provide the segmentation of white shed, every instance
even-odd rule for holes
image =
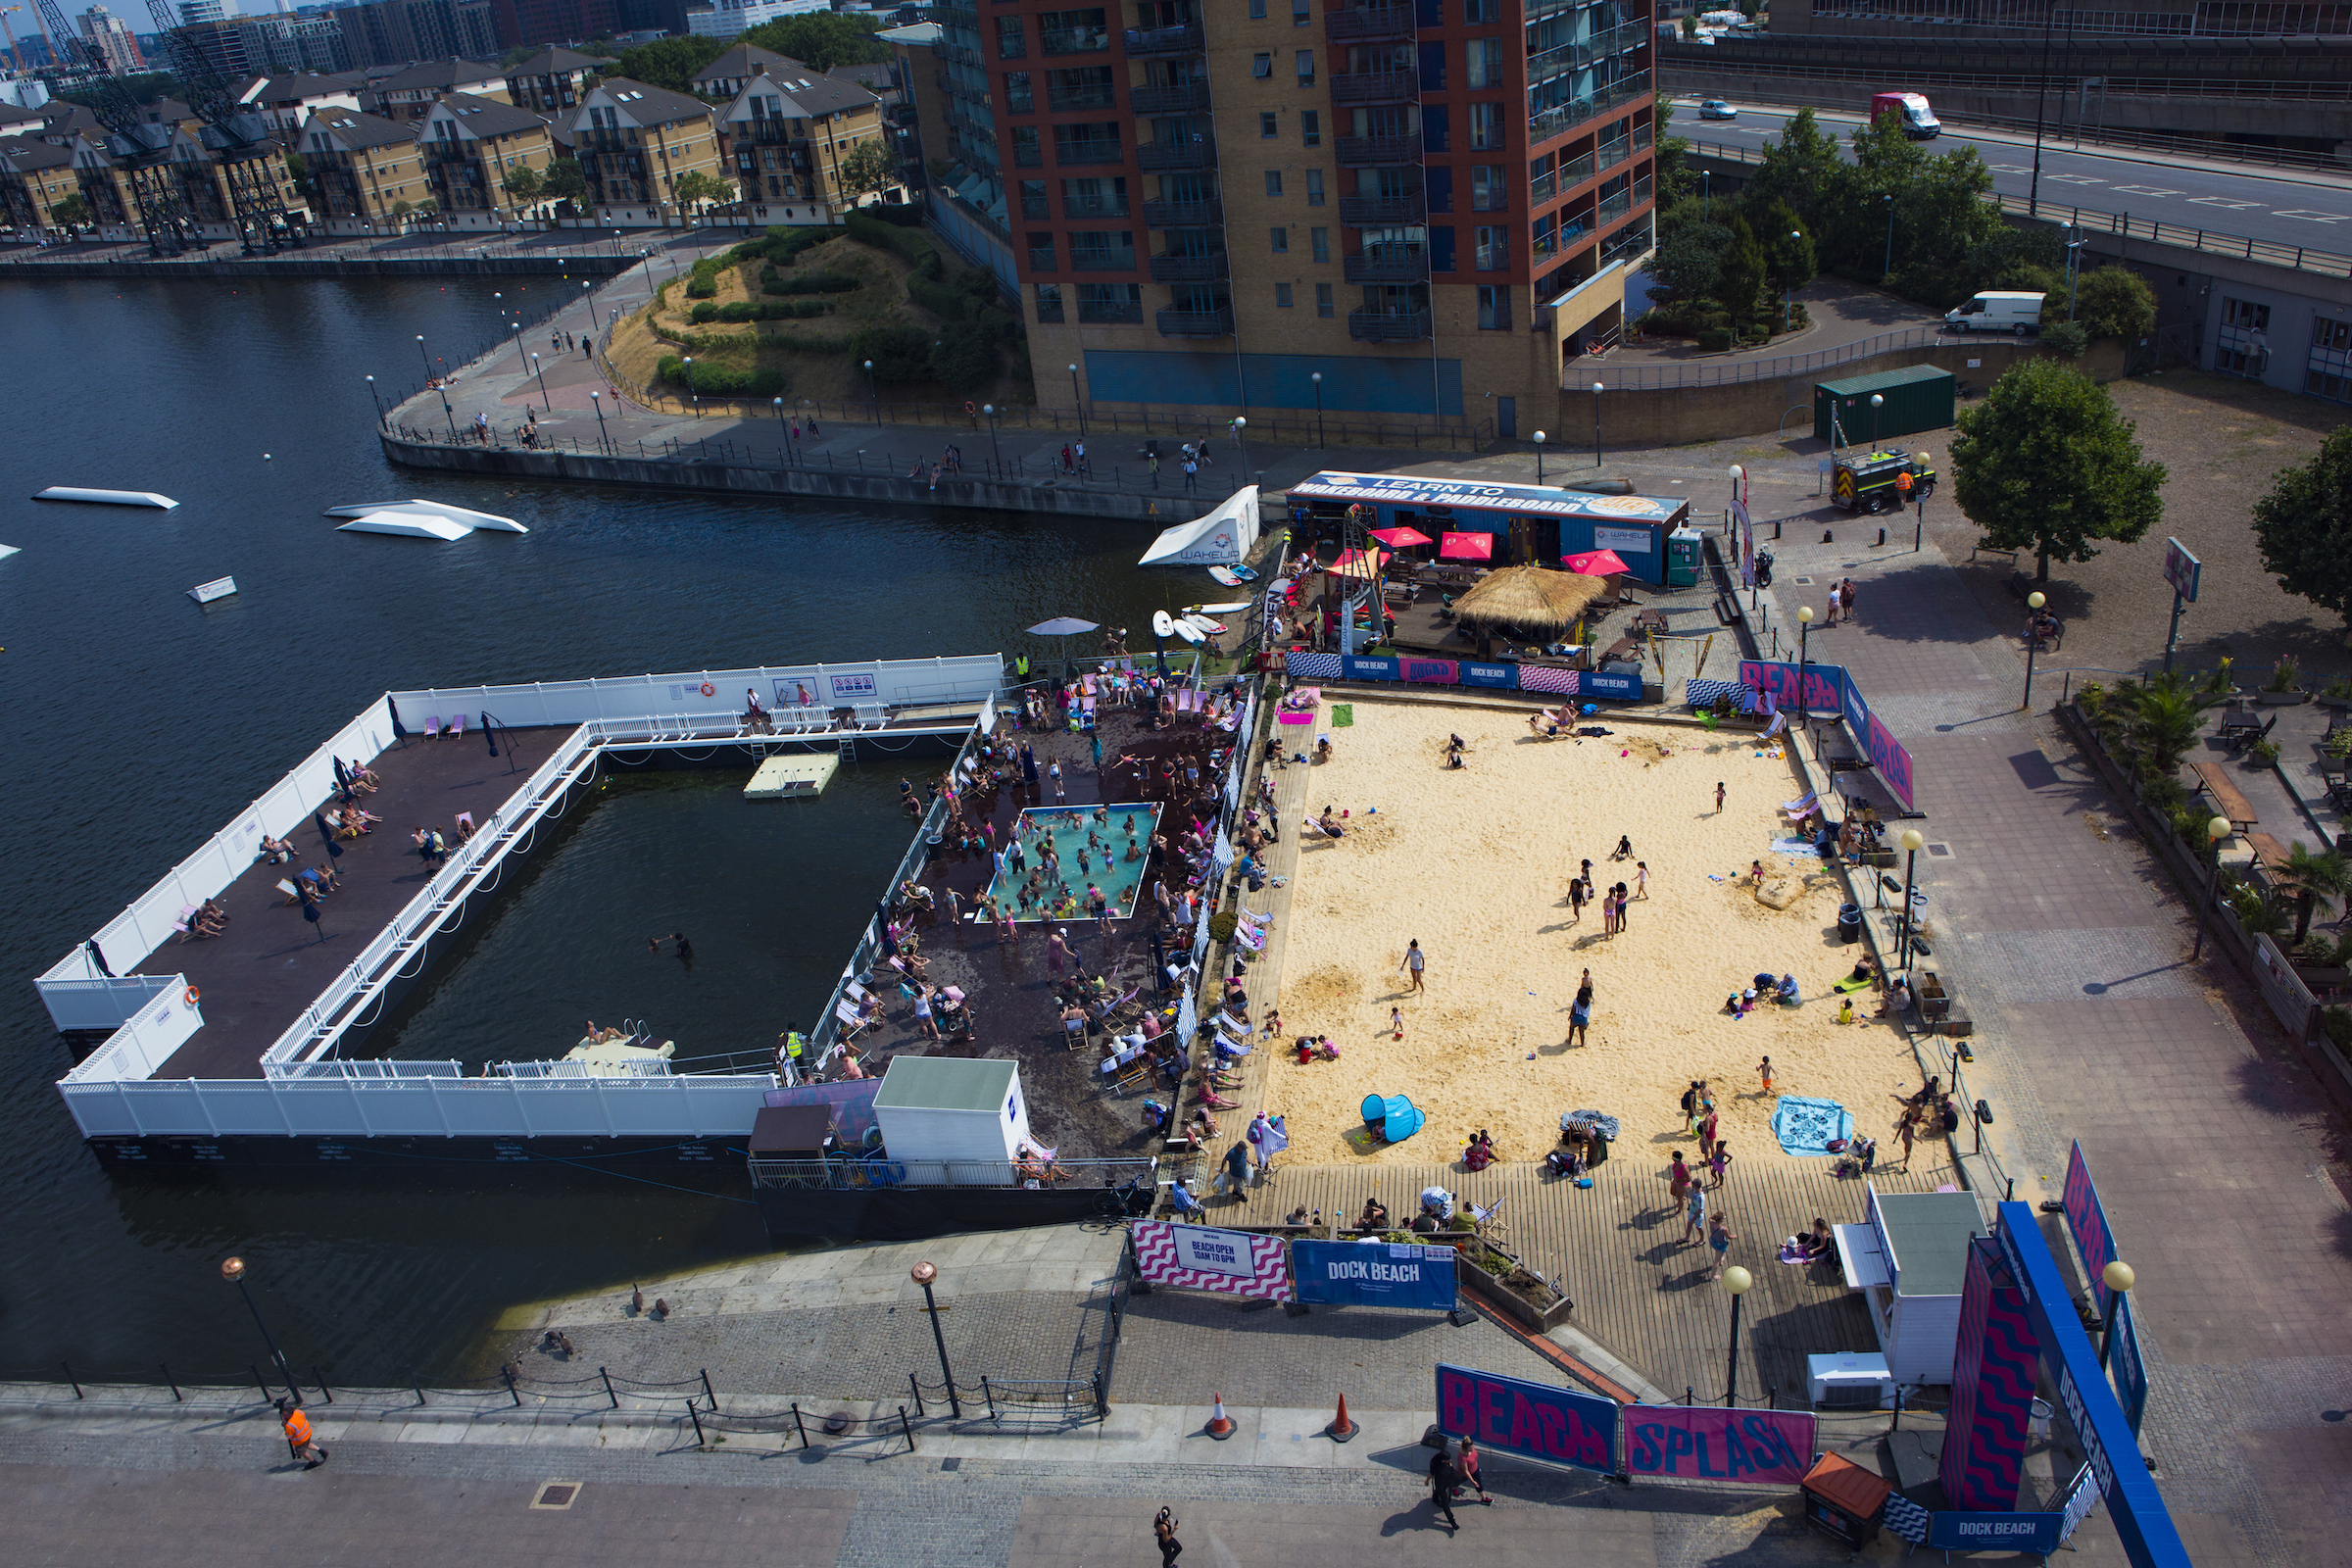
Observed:
[[[1975,1198],[1968,1193],[1880,1194],[1873,1183],[1868,1192],[1864,1222],[1834,1227],[1845,1283],[1864,1292],[1889,1377],[1900,1387],[1951,1384],[1969,1242],[1985,1232]]]
[[[1015,1061],[899,1055],[892,1057],[873,1102],[874,1115],[891,1160],[908,1167],[906,1179],[913,1183],[1004,1185],[1005,1165],[1030,1139],[1025,1099]],[[920,1167],[939,1161],[977,1162],[970,1172],[926,1170]]]

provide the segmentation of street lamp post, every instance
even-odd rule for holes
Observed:
[[[683,356],[683,364],[689,383],[690,401],[695,416],[699,418],[699,392],[696,388],[693,369],[694,363],[693,356]]]
[[[529,358],[542,394],[543,410],[552,416],[552,401],[545,386],[543,367],[539,354],[532,352]]]
[[[1898,842],[1906,852],[1906,868],[1902,907],[1898,912],[1898,970],[1908,969],[1913,927],[1913,895],[1916,856],[1925,843],[1924,836],[1915,828],[1904,830]]]
[[[1800,624],[1800,664],[1798,694],[1799,725],[1809,730],[1809,709],[1807,671],[1808,649],[1810,625],[1816,615],[1811,606],[1805,605],[1798,608],[1796,614]]]
[[[1895,210],[1893,195],[1889,193],[1883,197],[1886,215],[1886,250],[1883,268],[1883,277],[1891,273],[1891,242],[1893,230]]]
[[[1792,278],[1785,274],[1784,281],[1784,335],[1792,329]],[[1802,233],[1798,230],[1791,230],[1788,237],[1793,241],[1801,241]]]
[[[516,318],[511,321],[511,329],[513,333],[518,356],[518,366],[525,351],[520,334],[520,324],[518,312]]]
[[[1874,457],[1877,451],[1880,421],[1880,412],[1883,407],[1884,399],[1882,394],[1873,393],[1870,402],[1873,413],[1872,435],[1872,450]]]
[[[983,414],[987,417],[998,478],[1003,479],[1001,446],[998,437],[997,413],[993,404],[983,406]]]
[[[930,1319],[953,1417],[960,1419],[960,1407],[948,1358],[939,1318],[939,1311],[933,1294],[933,1283],[937,1277],[937,1268],[927,1260],[913,1266],[909,1275],[922,1289],[926,1303],[926,1312]]]
[[[421,364],[425,369],[428,383],[432,380],[431,364],[429,356],[425,349],[425,341],[422,335],[418,334],[416,338],[419,351]]]
[[[2218,894],[2219,845],[2230,836],[2233,828],[2228,818],[2217,815],[2208,820],[2206,828],[2213,854],[2213,858],[2206,894],[2199,910],[2197,935],[2192,950],[2191,960],[2200,959],[2206,929],[2205,908],[2214,903]]]
[[[1711,189],[1711,169],[1701,171],[1702,186],[1702,222],[1709,221]]]
[[[1753,1283],[1751,1274],[1744,1267],[1734,1265],[1724,1271],[1722,1283],[1732,1298],[1730,1341],[1727,1368],[1727,1406],[1737,1407],[1737,1366],[1739,1332],[1741,1299]]]
[[[383,413],[379,394],[374,384],[375,378],[368,374],[366,378],[373,402],[379,422],[382,420]]]
[[[1086,419],[1080,388],[1077,365],[1073,361],[1067,368],[1073,385],[1073,399],[1081,439],[1086,433]]]
[[[1233,421],[1233,427],[1241,459],[1240,480],[1246,484],[1250,471],[1250,462],[1247,445],[1247,416],[1237,416]]]
[[[601,393],[591,390],[592,405],[599,420],[600,432],[600,444],[609,452],[611,447],[601,401]]]
[[[869,379],[869,408],[873,423],[879,426],[878,400],[878,385],[876,381],[874,363],[870,359],[863,361],[863,368]]]
[[[2028,658],[2021,710],[2031,709],[2031,699],[2035,654],[2038,647],[2039,635],[2037,624],[2038,613],[2046,604],[2046,596],[2037,590],[2028,596],[2026,602],[2030,612],[2026,638]]]
[[[1313,390],[1317,415],[1319,450],[1327,449],[1327,443],[1325,438],[1323,407],[1321,395],[1322,372],[1310,372],[1310,380]]]
[[[1593,416],[1595,456],[1595,468],[1601,467],[1603,462],[1601,430],[1601,395],[1604,389],[1602,382],[1596,381],[1591,385],[1594,400]]]
[[[2128,1263],[2118,1259],[2107,1263],[2101,1271],[2101,1280],[2109,1292],[2104,1317],[2099,1358],[2099,1369],[2103,1374],[2109,1370],[2116,1325],[2125,1297],[2132,1291],[2135,1282],[2135,1272]]]
[[[1547,437],[1544,430],[1536,430],[1533,437],[1535,448],[1538,483],[1542,486],[1544,482],[1544,447]]]
[[[272,1362],[295,1403],[301,1403],[302,1396],[283,1355],[262,1317],[246,1282],[247,1265],[241,1257],[231,1256],[220,1264],[221,1278],[236,1285],[263,1337]]]

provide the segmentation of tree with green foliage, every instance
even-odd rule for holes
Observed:
[[[737,194],[733,181],[698,169],[677,176],[672,186],[672,195],[690,220],[704,204],[732,202]]]
[[[2352,863],[2339,849],[2327,849],[2315,855],[2298,840],[2292,843],[2284,863],[2278,868],[2280,887],[2294,899],[2295,908],[2294,944],[2301,944],[2307,936],[2318,906],[2331,905],[2352,892]]]
[[[2121,337],[2128,345],[2142,340],[2154,330],[2158,301],[2143,276],[2124,267],[2108,266],[2078,276],[2074,303],[2076,318],[2094,336]]]
[[[2311,462],[2279,471],[2269,494],[2254,505],[2253,521],[2262,565],[2288,592],[2337,613],[2352,626],[2352,424],[2331,431]]]
[[[1813,240],[1793,209],[1784,201],[1774,201],[1766,211],[1762,241],[1770,285],[1787,300],[1810,283],[1819,272]]]
[[[1730,224],[1731,242],[1724,254],[1712,294],[1731,316],[1736,330],[1746,328],[1760,317],[1759,305],[1768,281],[1768,264],[1762,247],[1744,216],[1736,216]]]
[[[2132,761],[2141,769],[2143,776],[2169,780],[2201,737],[2204,711],[2231,696],[2229,680],[2218,667],[2200,676],[2184,670],[2163,672],[2144,681],[2121,680],[2108,699],[2123,717],[2121,738]]]
[[[541,178],[544,198],[560,201],[583,202],[589,194],[585,174],[576,161],[568,157],[552,160]]]
[[[1680,20],[1680,28],[1684,39],[1695,39],[1698,35],[1697,22],[1694,15],[1685,14]]]
[[[726,40],[703,36],[684,36],[660,39],[624,50],[607,74],[643,82],[674,92],[688,93],[695,75],[731,46]]]
[[[1733,231],[1723,224],[1698,220],[1696,214],[1679,213],[1660,226],[1657,248],[1645,270],[1667,300],[1688,305],[1713,296],[1723,262],[1733,243]]]
[[[933,332],[907,323],[868,327],[851,339],[851,355],[854,363],[872,362],[875,380],[885,383],[904,383],[926,379],[930,374],[930,361],[935,341]]]
[[[1831,215],[1844,165],[1835,136],[1821,132],[1811,107],[1805,107],[1788,121],[1778,143],[1768,143],[1762,148],[1761,161],[1742,192],[1742,206],[1753,215],[1763,215],[1775,202],[1786,203],[1798,217],[1800,226],[1818,234]]]
[[[2119,416],[2108,392],[2072,368],[2044,358],[2015,366],[1999,378],[1983,401],[1960,415],[1951,450],[1955,501],[1984,531],[1988,547],[2034,552],[2037,563],[2035,581],[2048,582],[2050,561],[2084,563],[2099,554],[2093,541],[2136,542],[2162,517],[2165,466],[2143,461],[2132,424]]]
[[[885,63],[892,59],[891,47],[874,36],[882,24],[868,16],[824,11],[787,17],[747,29],[736,41],[767,49],[805,63],[819,72],[831,72],[836,66]]]
[[[53,221],[70,226],[87,225],[91,220],[91,211],[84,197],[77,192],[66,196],[53,203],[50,210]]]
[[[841,158],[837,172],[842,189],[853,198],[877,193],[902,183],[885,135],[861,141]]]
[[[1691,144],[1686,137],[1669,133],[1675,111],[1670,94],[1660,91],[1653,97],[1653,151],[1657,213],[1662,218],[1690,196],[1697,180],[1686,162]]]
[[[501,185],[518,211],[530,207],[543,199],[546,193],[546,179],[540,171],[527,165],[520,165],[505,172]]]

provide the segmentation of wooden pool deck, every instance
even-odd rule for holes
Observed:
[[[1639,1148],[1632,1128],[1587,1191],[1547,1175],[1541,1163],[1499,1163],[1475,1174],[1450,1164],[1276,1165],[1270,1179],[1238,1203],[1229,1197],[1209,1199],[1206,1224],[1275,1226],[1300,1204],[1347,1223],[1376,1195],[1399,1223],[1416,1213],[1420,1191],[1437,1185],[1484,1207],[1500,1207],[1496,1243],[1560,1287],[1575,1304],[1566,1323],[1679,1398],[1688,1387],[1699,1403],[1720,1402],[1725,1391],[1731,1298],[1708,1278],[1712,1255],[1701,1242],[1681,1243],[1685,1221],[1669,1204],[1663,1163]],[[1831,1159],[1738,1166],[1709,1203],[1722,1205],[1738,1238],[1729,1259],[1747,1268],[1755,1281],[1741,1311],[1739,1386],[1742,1403],[1757,1404],[1776,1387],[1781,1404],[1803,1404],[1807,1354],[1878,1348],[1862,1295],[1847,1289],[1836,1265],[1801,1267],[1777,1262],[1778,1243],[1822,1215],[1835,1225],[1863,1219],[1864,1182],[1833,1178]],[[1881,1164],[1872,1178],[1883,1192],[1927,1192],[1957,1181],[1945,1144],[1919,1144],[1909,1171]]]

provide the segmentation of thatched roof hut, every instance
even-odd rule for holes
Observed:
[[[1525,642],[1555,643],[1593,601],[1603,595],[1607,586],[1603,579],[1542,566],[1516,565],[1494,569],[1454,603],[1454,615],[1461,629],[1472,636],[1503,636]]]

